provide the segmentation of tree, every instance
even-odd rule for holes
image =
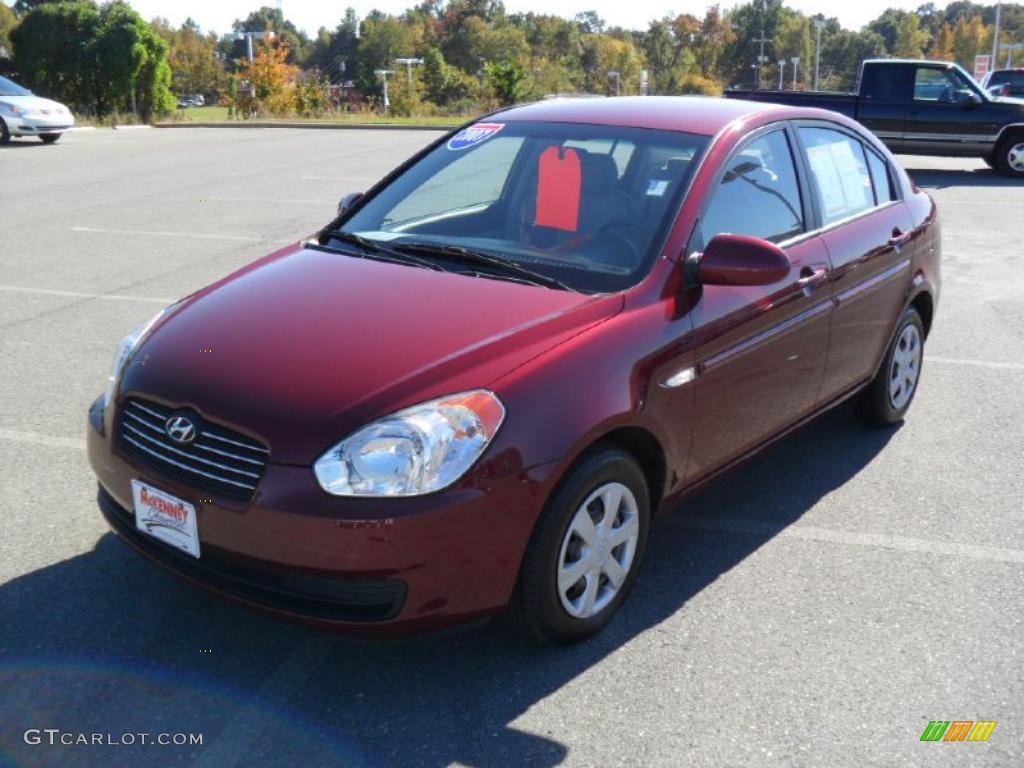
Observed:
[[[247,62],[240,73],[241,79],[248,81],[250,87],[246,98],[239,98],[245,113],[265,113],[276,116],[285,116],[292,113],[296,107],[296,84],[299,72],[298,67],[288,62],[290,52],[285,41],[274,41],[256,46],[252,62]]]
[[[775,58],[790,61],[795,57],[799,57],[798,73],[803,75],[802,79],[806,84],[809,75],[813,78],[813,42],[808,18],[802,14],[788,9],[783,9],[780,15],[779,21],[774,38],[774,46]]]
[[[288,63],[295,64],[304,60],[310,43],[309,38],[290,21],[285,19],[280,9],[264,6],[253,12],[244,20],[236,20],[231,27],[235,36],[246,32],[273,32],[277,38],[284,38],[288,53]],[[233,41],[232,58],[241,58],[246,55],[246,41]]]
[[[12,45],[10,38],[10,34],[19,23],[18,18],[10,7],[0,2],[0,59],[6,58],[11,55]]]
[[[980,15],[974,15],[967,21],[963,15],[958,19],[953,31],[952,46],[954,60],[968,69],[972,69],[975,56],[981,53],[989,53],[991,49],[991,36],[982,21]]]
[[[378,94],[382,93],[382,82],[379,76],[375,74],[376,70],[393,68],[395,57],[413,57],[417,50],[419,37],[417,31],[404,24],[400,19],[375,11],[369,14],[363,21],[358,50],[358,79],[361,90],[367,93]]]
[[[322,29],[312,46],[305,66],[320,70],[332,83],[339,83],[345,80],[353,79],[358,71],[359,22],[353,8],[347,8],[344,17],[332,33]]]
[[[923,57],[925,49],[929,41],[929,34],[926,30],[922,30],[920,19],[916,14],[910,13],[903,16],[898,25],[896,43],[893,52],[896,56],[907,58],[918,59]]]
[[[499,100],[502,105],[512,105],[526,97],[525,83],[527,76],[523,67],[513,60],[503,62],[488,62],[485,69],[488,82],[494,90]]]
[[[217,38],[215,34],[203,35],[197,24],[188,18],[178,30],[166,29],[154,20],[154,28],[169,45],[168,62],[173,74],[172,81],[173,90],[179,94],[202,94],[215,101],[225,85],[225,73],[223,64],[217,54]]]
[[[866,28],[859,32],[842,30],[823,40],[820,59],[820,68],[823,87],[830,90],[846,89],[851,91],[856,85],[864,59],[875,58],[882,55],[885,49],[885,40],[880,34]]]

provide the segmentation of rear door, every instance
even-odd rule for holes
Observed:
[[[911,263],[913,221],[906,206],[899,198],[898,189],[886,160],[851,131],[826,121],[800,122],[796,128],[811,184],[815,219],[831,262],[830,284],[834,307],[831,314],[829,354],[818,402],[827,402],[874,375],[905,299]]]
[[[808,233],[807,187],[796,171],[794,137],[787,127],[775,124],[743,141],[724,165],[687,252],[701,252],[714,235],[724,232],[756,236],[780,244],[792,264],[789,277],[769,286],[701,286],[691,313],[697,345],[692,447],[687,475],[692,479],[703,476],[747,452],[813,410],[826,359],[830,302],[827,284],[827,256],[820,238]]]

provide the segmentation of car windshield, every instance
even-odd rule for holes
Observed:
[[[1014,86],[1024,86],[1024,71],[997,71],[992,74],[990,81],[990,85],[1008,84]]]
[[[462,272],[472,262],[474,274],[503,277],[500,261],[518,270],[518,278],[543,277],[547,284],[593,293],[622,290],[640,281],[653,263],[693,172],[710,138],[706,136],[659,130],[578,124],[531,122],[483,122],[460,131],[425,155],[355,211],[340,227],[350,246],[356,236],[393,251],[415,252],[417,257]]]
[[[24,96],[31,95],[31,91],[18,85],[12,81],[6,78],[0,76],[0,96]]]

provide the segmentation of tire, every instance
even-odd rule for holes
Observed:
[[[906,310],[901,317],[883,361],[875,377],[858,395],[855,405],[858,416],[867,424],[873,426],[887,426],[900,422],[911,405],[919,383],[922,365],[925,335],[922,321],[917,310],[911,307]]]
[[[9,143],[11,138],[9,131],[4,121],[0,118],[0,145]]]
[[[998,172],[1004,175],[1015,178],[1024,178],[1024,132],[1019,131],[1010,134],[1003,138],[997,146],[994,157],[995,167]]]
[[[543,510],[530,539],[505,619],[514,630],[529,640],[542,644],[565,645],[583,640],[599,632],[611,621],[634,583],[645,548],[650,519],[650,496],[646,478],[633,456],[612,446],[600,446],[584,455],[567,471]],[[579,576],[574,584],[570,573],[559,583],[559,571],[576,563]],[[580,532],[593,537],[591,546],[586,543]],[[617,590],[612,577],[620,579]],[[593,523],[586,527],[584,516]],[[605,515],[614,508],[614,515]],[[610,499],[615,506],[605,504]]]
[[[983,160],[991,169],[996,170],[996,163],[994,159],[991,155],[986,155],[982,157]]]
[[[49,133],[47,134],[40,134],[39,137],[43,142],[47,144],[51,144],[56,143],[60,139],[62,134]]]

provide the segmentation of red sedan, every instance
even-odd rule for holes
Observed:
[[[829,112],[705,98],[553,100],[501,111],[436,141],[365,194],[346,197],[336,219],[314,237],[279,251],[174,304],[121,342],[107,391],[91,408],[88,441],[103,515],[129,544],[175,573],[224,595],[297,620],[359,632],[425,629],[499,612],[531,639],[564,644],[590,636],[610,621],[634,583],[654,513],[674,507],[683,494],[848,397],[865,420],[882,426],[902,420],[913,399],[938,295],[940,239],[935,207],[873,136],[854,122]]]

